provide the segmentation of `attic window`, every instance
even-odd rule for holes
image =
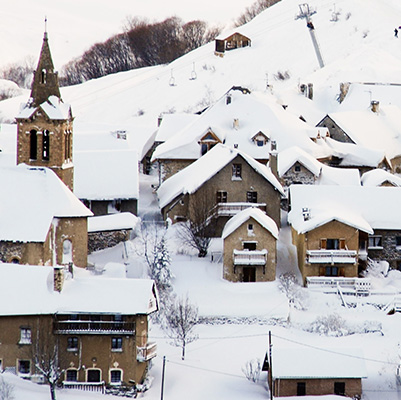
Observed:
[[[297,172],[300,172],[301,170],[301,166],[299,165],[295,165],[294,169],[296,173]]]
[[[201,146],[201,155],[203,155],[205,154],[215,146],[219,141],[213,134],[210,130],[200,139],[199,143]]]
[[[232,167],[232,180],[242,180],[242,165],[240,164],[233,164]]]
[[[252,139],[255,144],[259,147],[262,147],[268,143],[269,139],[263,132],[259,131],[256,135],[254,135]]]

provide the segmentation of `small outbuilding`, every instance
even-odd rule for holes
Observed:
[[[220,56],[224,55],[225,51],[231,50],[233,49],[251,46],[251,39],[240,33],[236,32],[228,36],[220,36],[215,39],[215,54]]]
[[[279,348],[273,347],[272,365],[271,377],[274,397],[293,396],[316,396],[333,394],[353,398],[360,398],[362,394],[362,379],[368,377],[362,351],[356,348],[328,349],[308,347],[304,349],[298,348]],[[268,356],[266,356],[263,370],[269,370]]]

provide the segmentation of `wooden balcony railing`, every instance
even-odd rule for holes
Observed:
[[[146,345],[147,346],[141,347],[137,347],[137,361],[140,362],[144,362],[149,360],[153,358],[157,355],[157,345],[155,342],[151,342]]]
[[[307,250],[306,254],[307,256],[307,262],[310,264],[355,264],[357,261],[357,251],[351,250]]]
[[[114,334],[135,335],[135,322],[126,322],[104,321],[86,321],[82,320],[78,321],[74,320],[67,320],[65,321],[54,321],[54,333],[59,334],[83,334],[81,333],[90,334]]]
[[[264,249],[260,251],[252,250],[254,251],[248,250],[234,250],[233,253],[234,265],[265,265],[266,263],[268,251]]]

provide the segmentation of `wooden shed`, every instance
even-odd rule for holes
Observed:
[[[251,39],[237,32],[232,34],[227,37],[222,37],[220,36],[215,39],[215,55],[224,55],[225,51],[231,50],[233,49],[251,46]]]

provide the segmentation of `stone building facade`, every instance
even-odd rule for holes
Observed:
[[[401,270],[401,230],[391,230],[375,229],[374,234],[369,236],[368,241],[368,257],[373,260],[388,261],[390,268]]]

